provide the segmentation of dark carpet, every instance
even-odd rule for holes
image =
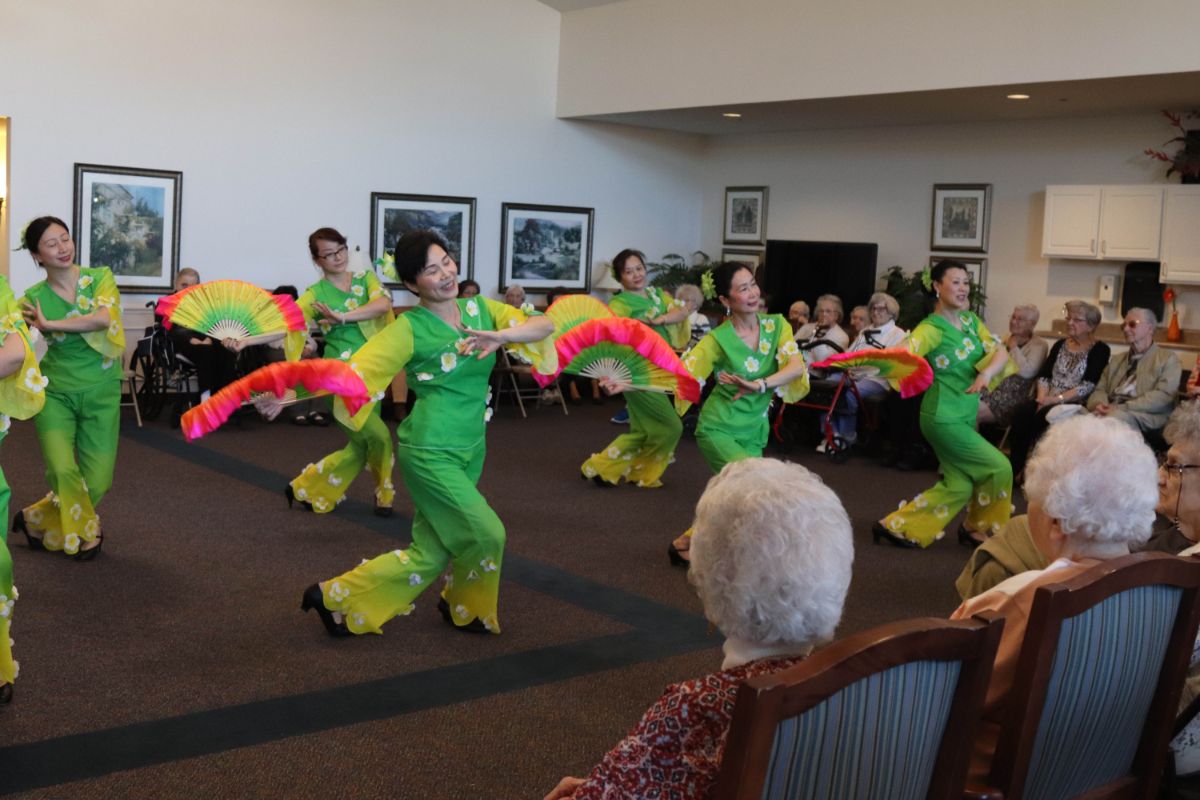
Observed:
[[[668,566],[665,546],[687,524],[709,473],[692,440],[685,438],[660,490],[601,489],[578,479],[580,462],[621,431],[607,420],[620,405],[539,408],[524,419],[503,407],[490,424],[488,461],[480,486],[508,528],[501,600],[502,636],[456,633],[440,620],[433,591],[419,598],[415,612],[387,624],[384,635],[333,641],[314,616],[298,611],[303,588],[407,541],[412,508],[399,482],[396,518],[373,517],[370,481],[360,476],[343,505],[327,516],[287,508],[281,489],[297,471],[345,442],[338,430],[244,421],[189,446],[160,420],[139,428],[125,418],[114,488],[100,507],[106,538],[102,555],[90,564],[27,549],[22,539],[9,539],[20,597],[12,633],[21,670],[12,706],[0,707],[0,795],[15,797],[539,798],[565,774],[583,774],[632,725],[665,684],[713,670],[720,664],[720,635],[710,631],[682,570]],[[949,614],[958,602],[952,583],[968,553],[949,538],[919,552],[871,545],[870,524],[936,478],[934,472],[900,473],[859,457],[837,466],[806,448],[788,456],[821,474],[848,506],[856,534],[855,574],[840,633],[906,617]],[[13,511],[45,493],[40,456],[31,424],[16,424],[0,456],[13,491]]]

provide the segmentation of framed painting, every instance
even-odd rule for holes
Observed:
[[[105,266],[112,270],[118,287],[121,291],[144,292],[172,291],[179,268],[182,172],[75,163],[74,168],[74,207],[73,224],[79,265],[96,267]]]
[[[392,252],[401,236],[411,230],[432,229],[439,233],[447,243],[449,253],[458,265],[460,279],[474,279],[474,251],[476,198],[468,197],[371,192],[371,240],[370,255],[372,262],[387,252]],[[385,284],[394,289],[400,286],[383,278]]]
[[[766,244],[766,220],[768,187],[726,187],[725,194],[723,231],[725,244]]]
[[[991,184],[935,184],[933,188],[933,202],[931,244],[931,250],[986,252],[988,244]]]
[[[584,292],[590,291],[592,244],[594,208],[504,203],[502,207],[501,234],[501,290],[516,284],[530,291],[543,291],[559,287]]]
[[[721,262],[735,262],[745,264],[755,271],[762,263],[764,254],[762,250],[728,249],[722,249],[721,254]]]

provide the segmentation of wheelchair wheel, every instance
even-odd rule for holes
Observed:
[[[151,358],[141,359],[139,372],[143,375],[138,390],[138,399],[141,416],[146,420],[154,420],[159,417],[165,405],[167,389],[167,376],[165,367],[161,364],[157,363]]]
[[[832,462],[838,464],[845,463],[849,458],[852,445],[847,440],[840,436],[835,435],[827,447],[825,453],[828,459]]]

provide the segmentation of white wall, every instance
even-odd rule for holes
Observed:
[[[987,290],[989,323],[1004,330],[1009,312],[1017,302],[1035,302],[1041,307],[1044,325],[1061,311],[1061,302],[1074,298],[1096,300],[1100,275],[1120,272],[1121,262],[1048,261],[1040,256],[1045,184],[1150,183],[1161,181],[1165,169],[1140,153],[1145,147],[1161,143],[1172,135],[1168,125],[1154,114],[1129,117],[830,131],[712,139],[706,160],[702,242],[709,253],[720,253],[724,186],[769,185],[768,234],[770,238],[877,242],[880,272],[897,263],[909,271],[920,268],[929,256],[933,183],[989,183],[993,185]],[[1200,291],[1186,290],[1180,303],[1195,310],[1182,323],[1200,328]]]
[[[1200,70],[1200,49],[1194,46],[1194,34],[1200,23],[1200,4],[1192,0],[1007,0],[1003,2],[963,2],[959,0],[803,0],[629,0],[564,14],[558,104],[562,117],[646,110],[845,96]]]
[[[687,249],[698,237],[700,198],[697,168],[702,143],[693,137],[560,121],[554,117],[560,19],[557,12],[533,0],[354,0],[334,4],[315,0],[210,0],[200,4],[173,0],[41,0],[36,3],[5,3],[0,69],[7,77],[0,114],[12,116],[12,172],[10,249],[24,221],[46,212],[71,220],[74,161],[183,171],[182,265],[198,268],[205,279],[237,277],[268,287],[285,282],[303,286],[315,279],[305,240],[312,229],[330,224],[367,250],[371,191],[476,196],[476,276],[487,293],[498,284],[500,204],[507,201],[595,207],[594,259],[601,262],[626,245],[656,253]],[[12,261],[14,289],[41,279],[29,259],[20,253]]]

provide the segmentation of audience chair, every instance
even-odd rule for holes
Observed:
[[[989,615],[967,620],[916,619],[887,624],[834,643],[787,670],[749,680],[739,689],[714,798],[718,800],[768,800],[797,798],[839,800],[915,800],[919,798],[962,798],[971,749],[1004,621]]]
[[[136,423],[139,428],[142,427],[142,419],[138,399],[137,372],[136,368],[137,362],[137,357],[136,352],[130,356],[129,367],[123,370],[122,381],[128,390],[129,398],[129,402],[121,402],[120,406],[132,406],[134,410]]]
[[[1005,798],[1153,798],[1164,770],[1182,686],[1200,620],[1200,564],[1163,553],[1142,553],[1107,561],[1070,580],[1037,588],[1017,665],[1016,678],[989,777],[989,789],[999,790]]]
[[[522,418],[527,418],[525,401],[532,401],[536,407],[540,402],[542,390],[532,379],[532,368],[528,365],[516,360],[501,347],[497,352],[497,357],[493,373],[493,383],[495,398],[495,405],[498,410],[502,398],[506,395],[512,396],[519,408]],[[553,388],[558,393],[558,401],[565,415],[569,413],[557,379],[546,388]],[[523,387],[522,378],[526,379]]]

